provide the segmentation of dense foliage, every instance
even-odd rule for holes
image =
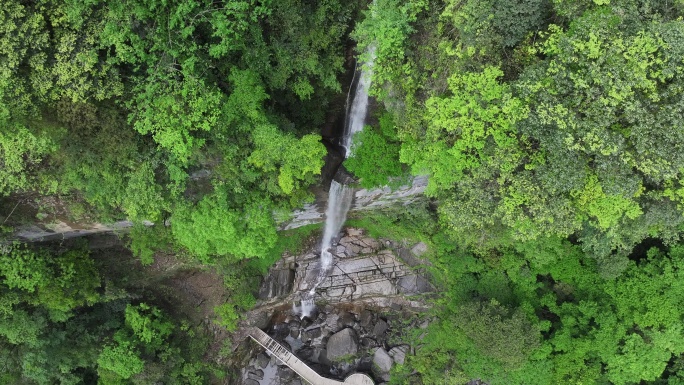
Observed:
[[[684,168],[681,148],[684,118],[683,3],[633,0],[571,1],[466,1],[376,0],[354,33],[363,47],[375,47],[374,92],[396,121],[400,160],[416,174],[429,174],[430,180],[426,194],[436,200],[438,228],[414,224],[414,229],[430,228],[437,276],[445,292],[437,309],[439,320],[421,340],[424,346],[395,377],[395,382],[460,383],[478,377],[492,384],[589,384],[680,383],[683,329],[679,289],[682,227],[681,173]],[[413,217],[394,220],[400,226]]]
[[[285,249],[296,249],[315,227],[285,233],[276,231],[276,219],[313,198],[308,188],[318,181],[326,151],[318,131],[329,123],[331,101],[344,99],[341,83],[350,36],[362,61],[372,64],[373,112],[344,166],[358,177],[362,188],[403,183],[407,174],[428,175],[427,203],[351,219],[375,236],[426,241],[439,294],[434,301],[433,323],[415,336],[420,348],[393,372],[392,383],[461,384],[478,377],[492,384],[684,384],[684,276],[684,90],[684,2],[680,0],[380,0],[361,2],[291,0],[45,1],[0,0],[0,200],[10,217],[20,202],[61,202],[53,209],[76,220],[133,220],[129,246],[146,266],[163,254],[220,270],[228,298],[215,311],[219,325],[233,332],[242,313],[255,304],[254,291],[260,277]],[[116,284],[85,247],[48,249],[3,241],[0,253],[0,383],[205,383],[220,373],[201,359],[203,343],[183,319],[154,298]],[[7,233],[7,215],[0,223],[0,232]]]
[[[595,258],[604,277],[616,277],[627,267],[626,258],[634,246],[648,237],[659,237],[667,243],[677,242],[682,222],[680,198],[682,123],[682,41],[684,26],[680,19],[683,4],[640,1],[551,2],[463,1],[428,2],[383,0],[375,2],[356,32],[362,44],[377,46],[374,70],[375,92],[395,116],[401,146],[399,158],[417,174],[428,173],[431,178],[427,193],[440,201],[440,217],[446,227],[464,243],[484,253],[510,241],[529,241],[551,236],[576,237],[587,254]]]
[[[159,222],[170,217],[176,242],[201,255],[230,255],[238,258],[262,256],[275,241],[275,230],[270,211],[291,209],[312,198],[306,188],[317,180],[326,153],[316,129],[324,122],[328,101],[342,90],[337,78],[343,70],[345,41],[357,9],[355,3],[291,1],[173,1],[169,2],[37,1],[2,0],[0,10],[0,196],[21,193],[57,194],[93,218]],[[205,235],[193,232],[202,224]],[[220,234],[224,240],[206,239]],[[246,226],[237,222],[254,222]]]
[[[174,322],[159,308],[135,300],[136,295],[113,285],[111,281],[105,281],[86,248],[81,247],[62,252],[42,248],[34,249],[15,242],[0,258],[0,355],[1,379],[3,383],[73,384],[98,382],[102,384],[147,384],[159,381],[170,383],[203,384],[210,378],[212,368],[201,361],[207,339],[197,337],[187,324]]]

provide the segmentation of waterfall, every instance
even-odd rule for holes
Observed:
[[[363,129],[367,111],[369,97],[368,92],[370,86],[372,73],[371,67],[374,54],[374,50],[372,47],[369,51],[371,56],[371,60],[367,65],[367,69],[362,70],[350,108],[348,108],[342,141],[341,143],[345,150],[345,160],[350,154],[354,135]]]
[[[329,250],[333,243],[333,239],[340,231],[346,219],[346,215],[351,205],[353,197],[353,188],[339,183],[333,180],[330,187],[328,204],[326,212],[326,220],[324,228],[324,235],[321,244],[321,269],[324,270],[329,268],[332,261],[332,255]]]
[[[304,316],[310,316],[315,310],[314,296],[316,289],[328,275],[332,267],[333,257],[331,249],[334,239],[340,231],[344,223],[352,202],[354,189],[346,185],[341,184],[333,180],[330,187],[323,238],[321,244],[321,257],[319,273],[315,283],[310,291],[301,295],[301,307],[292,306],[294,310]],[[341,139],[341,144],[344,149],[344,156],[345,160],[350,154],[354,135],[363,129],[367,112],[369,98],[368,91],[371,83],[372,67],[375,51],[372,46],[369,50],[369,61],[361,71],[360,76],[351,105],[348,104],[343,135]]]

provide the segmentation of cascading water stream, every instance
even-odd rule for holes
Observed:
[[[345,221],[353,199],[353,188],[339,183],[333,180],[330,187],[328,205],[326,211],[326,219],[323,238],[321,244],[321,257],[319,274],[311,290],[301,295],[301,306],[298,310],[293,304],[293,309],[303,316],[310,316],[315,309],[314,297],[316,289],[328,275],[332,267],[333,257],[331,250],[334,238],[340,231]],[[369,97],[368,92],[371,81],[372,68],[375,50],[372,46],[369,50],[369,60],[364,69],[360,71],[360,76],[351,105],[348,105],[343,135],[341,139],[341,144],[345,151],[344,156],[345,160],[350,154],[354,135],[363,129],[367,112]]]
[[[372,67],[375,50],[372,46],[369,50],[370,61],[367,63],[366,68],[361,71],[361,75],[359,80],[351,106],[348,110],[341,144],[345,149],[344,159],[349,157],[352,145],[352,141],[355,134],[363,129],[366,116],[369,98],[368,92],[371,85]]]

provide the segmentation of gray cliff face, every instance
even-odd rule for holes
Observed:
[[[411,183],[397,188],[393,190],[388,187],[369,189],[356,189],[350,211],[355,212],[383,208],[398,205],[408,205],[416,201],[422,197],[428,182],[428,176],[420,176],[411,179]],[[317,197],[315,202],[304,206],[300,209],[293,212],[291,218],[283,222],[279,227],[284,230],[296,228],[315,223],[319,223],[325,221],[324,213],[327,197]]]

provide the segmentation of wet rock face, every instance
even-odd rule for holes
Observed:
[[[295,271],[291,269],[278,269],[268,276],[262,285],[259,292],[259,299],[281,298],[287,296],[291,291],[293,286]]]
[[[393,190],[388,187],[369,189],[359,189],[355,191],[354,197],[350,211],[359,211],[376,209],[399,205],[407,205],[415,202],[422,198],[424,190],[427,186],[428,180],[427,176],[420,176],[414,178],[407,184]],[[280,228],[286,230],[324,221],[324,213],[327,199],[327,195],[317,194],[317,195],[314,203],[305,205],[301,208],[294,211],[290,219],[280,224]]]
[[[386,239],[375,239],[368,236],[360,229],[346,228],[337,238],[337,243],[332,246],[333,264],[324,280],[319,280],[320,262],[320,251],[313,249],[298,256],[285,256],[272,267],[260,290],[258,308],[265,305],[287,302],[293,303],[299,300],[299,293],[306,293],[316,286],[315,300],[331,304],[350,303],[361,301],[371,303],[377,307],[402,306],[412,308],[419,308],[425,306],[408,296],[428,293],[433,290],[422,268],[427,263],[413,252],[424,254],[428,247],[423,243],[403,245]],[[349,320],[344,321],[346,326],[349,326]]]
[[[312,319],[305,317],[303,319],[291,314],[286,316],[283,321],[270,326],[266,332],[322,376],[342,381],[353,373],[363,373],[372,377],[377,385],[389,380],[389,372],[394,365],[403,363],[408,355],[412,354],[412,348],[403,337],[411,330],[428,321],[419,314],[404,310],[396,311],[371,308],[327,305],[321,307],[319,313]],[[239,384],[254,385],[254,380],[261,385],[302,385],[301,379],[273,356],[269,357],[270,353],[266,351],[255,355],[243,370]]]

